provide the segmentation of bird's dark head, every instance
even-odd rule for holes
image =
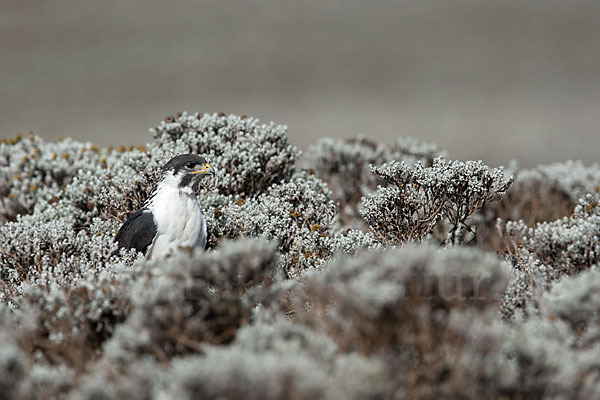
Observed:
[[[209,164],[205,158],[195,154],[183,154],[174,157],[163,166],[161,173],[161,179],[164,183],[176,185],[180,188],[189,188],[195,191],[201,179],[209,175],[214,176],[216,173],[215,169]]]

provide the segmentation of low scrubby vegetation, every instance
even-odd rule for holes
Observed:
[[[142,147],[101,148],[67,139],[51,143],[33,135],[4,140],[0,145],[0,399],[61,398],[92,399],[134,398],[245,399],[437,399],[539,399],[600,397],[600,204],[600,166],[569,162],[523,170],[515,166],[491,168],[479,161],[454,161],[435,146],[408,138],[386,146],[361,137],[351,140],[322,139],[303,156],[286,138],[286,127],[244,116],[182,113],[167,118],[151,131],[153,141]],[[146,259],[133,251],[117,251],[113,238],[122,221],[145,201],[161,165],[176,153],[202,153],[219,172],[219,179],[201,187],[198,195],[209,225],[209,248],[205,253],[184,249],[164,260]]]

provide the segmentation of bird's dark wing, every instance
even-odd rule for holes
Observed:
[[[149,246],[152,242],[157,232],[157,228],[153,219],[152,213],[147,210],[142,209],[131,215],[123,224],[114,239],[118,244],[118,248],[134,248],[138,251],[145,253]]]

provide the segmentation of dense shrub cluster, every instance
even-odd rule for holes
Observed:
[[[478,387],[483,398],[493,398],[502,395],[509,398],[549,398],[594,399],[600,395],[600,374],[599,369],[600,343],[598,333],[598,304],[599,275],[598,271],[586,270],[576,277],[566,278],[541,295],[537,312],[513,325],[497,325],[492,328],[481,326],[469,332],[474,344],[463,356],[463,365],[479,374]]]
[[[225,244],[217,251],[206,254],[178,254],[169,262],[153,261],[146,267],[152,272],[141,277],[132,289],[131,299],[132,307],[126,322],[119,325],[115,334],[105,347],[107,357],[122,361],[133,361],[128,359],[150,354],[159,360],[166,361],[177,355],[198,351],[208,344],[228,343],[232,341],[238,328],[248,322],[256,304],[267,304],[272,300],[271,287],[280,273],[275,247],[268,243],[240,241]]]
[[[518,249],[525,248],[528,253],[532,254],[543,263],[552,267],[550,279],[555,279],[565,274],[572,274],[591,267],[600,263],[600,243],[597,239],[600,235],[600,208],[597,197],[589,194],[586,199],[582,199],[569,217],[564,217],[552,222],[541,222],[532,227],[528,227],[521,221],[507,223],[506,232],[509,239]]]
[[[386,366],[380,379],[387,382],[387,388],[397,388],[387,393],[412,398],[439,398],[445,396],[460,396],[464,384],[472,385],[474,381],[455,366],[464,349],[470,346],[469,339],[462,330],[453,324],[453,320],[459,317],[488,320],[507,284],[509,267],[493,256],[474,249],[459,249],[441,250],[427,246],[406,248],[382,254],[378,252],[364,254],[354,259],[341,259],[331,265],[321,274],[308,276],[305,281],[306,299],[311,305],[310,310],[299,317],[318,330],[327,332],[344,352],[355,352],[378,360]]]
[[[154,140],[143,147],[100,148],[68,139],[50,143],[32,135],[0,142],[0,399],[61,398],[90,399],[134,398],[231,399],[363,399],[598,398],[600,383],[600,276],[598,270],[600,247],[600,166],[569,162],[523,170],[511,165],[508,173],[475,161],[453,161],[434,146],[404,138],[389,146],[362,139],[347,140],[321,139],[304,158],[286,139],[286,127],[236,115],[183,113],[167,118],[151,131]],[[209,249],[205,252],[180,251],[165,260],[147,259],[133,251],[116,252],[113,237],[121,222],[147,198],[161,165],[175,154],[202,153],[219,172],[218,179],[209,182],[197,193],[210,226]]]
[[[5,140],[0,143],[0,222],[14,221],[17,215],[30,214],[38,200],[45,201],[55,201],[64,189],[79,172],[96,171],[100,159],[106,157],[106,149],[101,149],[88,143],[82,143],[67,139],[56,142],[48,142],[31,134],[26,137],[19,135],[15,138],[10,140]]]
[[[403,162],[399,163],[395,161],[373,168],[373,172],[394,186],[380,188],[374,193],[367,195],[363,201],[361,213],[378,239],[386,243],[403,243],[409,241],[419,241],[432,233],[436,227],[440,228],[442,242],[455,244],[464,242],[469,234],[476,234],[467,222],[474,212],[500,197],[512,183],[512,178],[505,178],[502,168],[491,169],[481,162],[470,161],[466,162],[452,161],[441,158],[435,158],[431,167],[425,167],[418,161],[413,167]]]
[[[328,229],[335,214],[335,206],[331,200],[328,188],[322,181],[305,172],[298,172],[287,182],[272,186],[268,192],[249,199],[239,199],[220,210],[214,219],[215,235],[219,237],[236,238],[242,236],[263,237],[278,240],[283,257],[284,265],[287,275],[294,276],[307,267],[318,267],[331,256],[332,247]]]
[[[561,218],[551,222],[540,222],[531,227],[527,226],[523,221],[510,221],[503,225],[500,220],[499,230],[504,239],[508,254],[514,265],[517,278],[511,286],[510,295],[506,297],[503,311],[510,316],[517,309],[522,309],[525,303],[530,299],[543,294],[544,290],[549,288],[552,282],[560,281],[564,276],[575,275],[585,270],[597,268],[600,261],[600,208],[598,204],[599,195],[588,194],[585,199],[581,199],[570,216]]]
[[[483,246],[492,249],[500,248],[503,244],[498,240],[497,229],[493,229],[494,221],[500,218],[504,221],[523,221],[528,227],[540,222],[551,222],[570,215],[580,199],[591,193],[596,193],[600,191],[600,165],[584,166],[581,162],[567,161],[548,165],[541,165],[531,169],[519,170],[514,165],[509,168],[514,175],[514,183],[506,192],[501,202],[495,203],[490,207],[486,207],[477,214],[473,224],[477,227],[478,234],[477,242]]]
[[[411,166],[419,162],[428,167],[432,164],[435,157],[446,155],[436,145],[422,142],[414,138],[399,138],[391,145],[378,144],[363,137],[353,139],[343,139],[323,138],[315,145],[310,147],[304,161],[307,167],[315,171],[317,176],[327,182],[333,193],[333,198],[340,203],[339,219],[346,225],[360,223],[359,217],[358,206],[363,196],[376,190],[378,185],[385,185],[386,181],[371,172],[370,166],[383,164],[392,160],[405,162]]]
[[[288,143],[285,134],[288,127],[272,123],[263,125],[255,118],[223,114],[213,115],[183,113],[173,117],[168,117],[155,128],[150,131],[159,147],[170,150],[174,148],[179,149],[181,153],[191,153],[204,154],[218,170],[221,180],[218,189],[222,194],[246,197],[263,192],[273,184],[289,179],[293,171],[298,152],[293,146]]]

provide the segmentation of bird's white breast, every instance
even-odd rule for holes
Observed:
[[[196,196],[192,191],[186,188],[179,188],[174,185],[162,185],[152,199],[148,207],[153,214],[153,218],[157,228],[157,234],[147,253],[149,257],[162,257],[166,256],[179,247],[199,247],[204,249],[207,237],[206,223]]]

